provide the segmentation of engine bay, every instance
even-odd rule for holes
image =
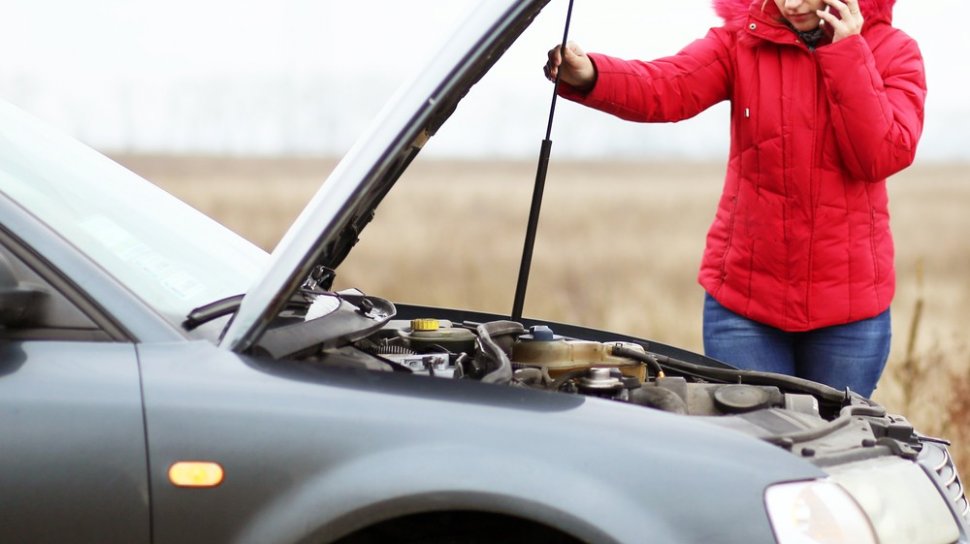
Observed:
[[[786,450],[832,474],[865,460],[897,458],[916,462],[937,481],[965,519],[970,519],[970,508],[943,440],[918,434],[906,418],[888,413],[882,406],[847,389],[841,391],[819,383],[780,374],[737,369],[701,355],[649,341],[601,331],[528,320],[515,321],[494,315],[402,305],[401,309],[389,301],[353,290],[336,293],[310,288],[290,301],[249,352],[260,359],[318,369],[341,369],[411,375],[420,380],[477,382],[622,403],[694,419],[745,434]],[[216,315],[224,311],[222,303],[206,313]]]
[[[354,291],[336,293],[304,290],[301,300],[291,302],[264,334],[252,352],[278,360],[287,360],[324,367],[337,366],[375,371],[404,373],[427,379],[471,381],[599,398],[697,418],[757,437],[819,463],[836,463],[843,459],[892,455],[916,459],[922,443],[905,417],[889,415],[883,407],[848,390],[842,391],[811,381],[773,373],[742,370],[693,354],[693,361],[659,350],[649,342],[597,331],[597,335],[560,334],[557,324],[525,323],[498,318],[478,321],[453,319],[460,311],[427,309],[419,318],[412,307],[400,318],[393,302]],[[434,313],[447,314],[451,319],[435,317]]]
[[[719,384],[690,381],[684,376],[667,376],[657,355],[649,352],[640,344],[625,341],[603,342],[559,336],[549,325],[524,326],[512,321],[455,324],[450,321],[431,318],[420,318],[412,320],[391,320],[371,336],[356,343],[354,347],[391,365],[419,375],[449,379],[464,379],[597,397],[687,415],[712,416],[743,413],[766,408],[782,408],[817,418],[821,417],[816,399],[809,394],[784,393],[775,385]]]

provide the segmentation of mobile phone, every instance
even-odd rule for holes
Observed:
[[[830,25],[826,24],[826,19],[821,19],[819,23],[819,27],[828,34],[830,35],[835,30]],[[831,5],[826,4],[824,8],[824,13],[831,13]]]

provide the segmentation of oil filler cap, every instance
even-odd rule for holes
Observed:
[[[429,319],[425,318],[423,319],[415,319],[411,320],[411,327],[412,331],[437,331],[440,327],[439,321],[436,319]]]
[[[725,385],[715,390],[713,394],[713,399],[718,408],[727,413],[739,413],[751,411],[772,405],[772,396],[768,391],[754,386],[736,384],[734,385]]]

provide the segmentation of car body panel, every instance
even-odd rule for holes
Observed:
[[[148,473],[139,379],[134,345],[121,343],[59,342],[0,342],[0,533],[0,542],[150,542]]]
[[[705,423],[614,402],[478,383],[247,359],[201,342],[184,345],[142,346],[139,351],[144,375],[146,416],[152,462],[155,542],[319,542],[379,521],[412,513],[452,509],[483,510],[528,518],[590,540],[629,542],[650,534],[671,542],[768,542],[767,518],[750,515],[762,510],[762,490],[772,482],[818,478],[824,474],[817,468],[761,441]],[[166,468],[177,460],[217,461],[225,468],[225,482],[215,489],[180,489],[167,483]],[[700,496],[721,505],[719,519],[693,524],[693,506]],[[718,527],[742,517],[749,527],[721,534]]]

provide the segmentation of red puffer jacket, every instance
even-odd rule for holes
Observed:
[[[731,145],[723,193],[710,229],[698,282],[724,306],[751,319],[788,331],[803,331],[873,317],[888,308],[894,293],[893,242],[890,234],[886,178],[911,164],[922,129],[925,80],[922,58],[915,41],[890,25],[893,0],[859,0],[865,20],[862,34],[833,43],[827,38],[812,51],[784,23],[774,0],[715,0],[714,7],[726,22],[675,55],[650,62],[621,60],[591,53],[599,77],[594,87],[586,96],[563,84],[560,95],[629,120],[648,122],[676,121],[688,118],[721,101],[731,100]]]

